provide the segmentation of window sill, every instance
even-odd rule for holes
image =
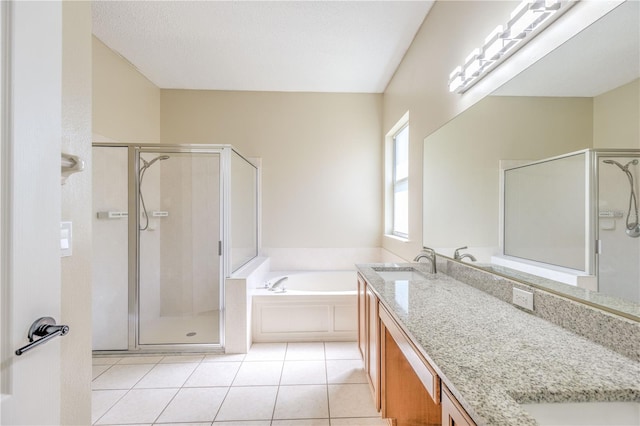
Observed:
[[[384,237],[387,238],[392,239],[397,241],[406,243],[410,242],[410,239],[391,234],[384,234]]]

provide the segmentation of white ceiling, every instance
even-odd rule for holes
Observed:
[[[493,95],[506,96],[553,96],[576,97],[594,97],[630,82],[640,77],[640,1],[627,1],[527,69],[497,90]]]
[[[382,93],[432,5],[432,1],[148,1],[102,1],[93,2],[93,33],[108,46],[132,63],[139,71],[160,88],[221,90]]]

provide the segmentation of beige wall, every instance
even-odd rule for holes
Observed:
[[[374,94],[336,94],[162,90],[161,105],[162,143],[220,143],[233,144],[245,157],[262,157],[262,246],[269,248],[326,248],[379,247],[382,226],[381,209],[382,164],[381,121],[382,96]]]
[[[93,125],[94,141],[140,142],[160,142],[160,90],[140,73],[128,62],[105,45],[98,39],[93,36]]]
[[[424,240],[444,254],[453,255],[453,248],[468,245],[473,254],[485,261],[489,260],[487,256],[498,252],[499,198],[499,160],[537,160],[592,147],[592,98],[565,98],[487,97],[426,138],[424,145],[424,185],[427,196],[424,205]]]
[[[632,82],[594,98],[594,121],[593,125],[594,143],[594,148],[631,148],[640,149],[640,78]]]
[[[62,220],[73,222],[73,256],[61,259],[62,282],[61,303],[62,310],[61,323],[70,325],[71,332],[61,340],[61,424],[91,424],[91,381],[92,373],[91,350],[91,290],[92,238],[91,203],[92,194],[91,177],[91,116],[92,82],[91,54],[92,50],[91,33],[91,2],[62,2],[63,29],[62,40],[62,151],[80,156],[85,162],[85,171],[71,176],[61,190]]]

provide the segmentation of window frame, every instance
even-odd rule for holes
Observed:
[[[409,210],[408,201],[409,181],[408,164],[406,176],[397,180],[397,170],[398,166],[397,155],[398,136],[406,130],[407,134],[406,142],[407,158],[408,163],[409,140],[409,121],[402,120],[396,127],[393,132],[391,139],[391,186],[390,190],[391,204],[391,209],[390,232],[393,236],[405,239],[409,238]],[[396,229],[396,219],[397,215],[396,204],[397,196],[398,192],[406,192],[407,196],[406,217],[407,229],[406,233]]]

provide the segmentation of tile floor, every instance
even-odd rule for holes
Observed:
[[[335,426],[339,425],[382,426],[386,424],[375,410],[356,342],[320,342],[316,343],[270,343],[254,344],[247,355],[136,356],[116,358],[112,357],[93,357],[92,423],[96,425],[161,425],[279,426]]]

